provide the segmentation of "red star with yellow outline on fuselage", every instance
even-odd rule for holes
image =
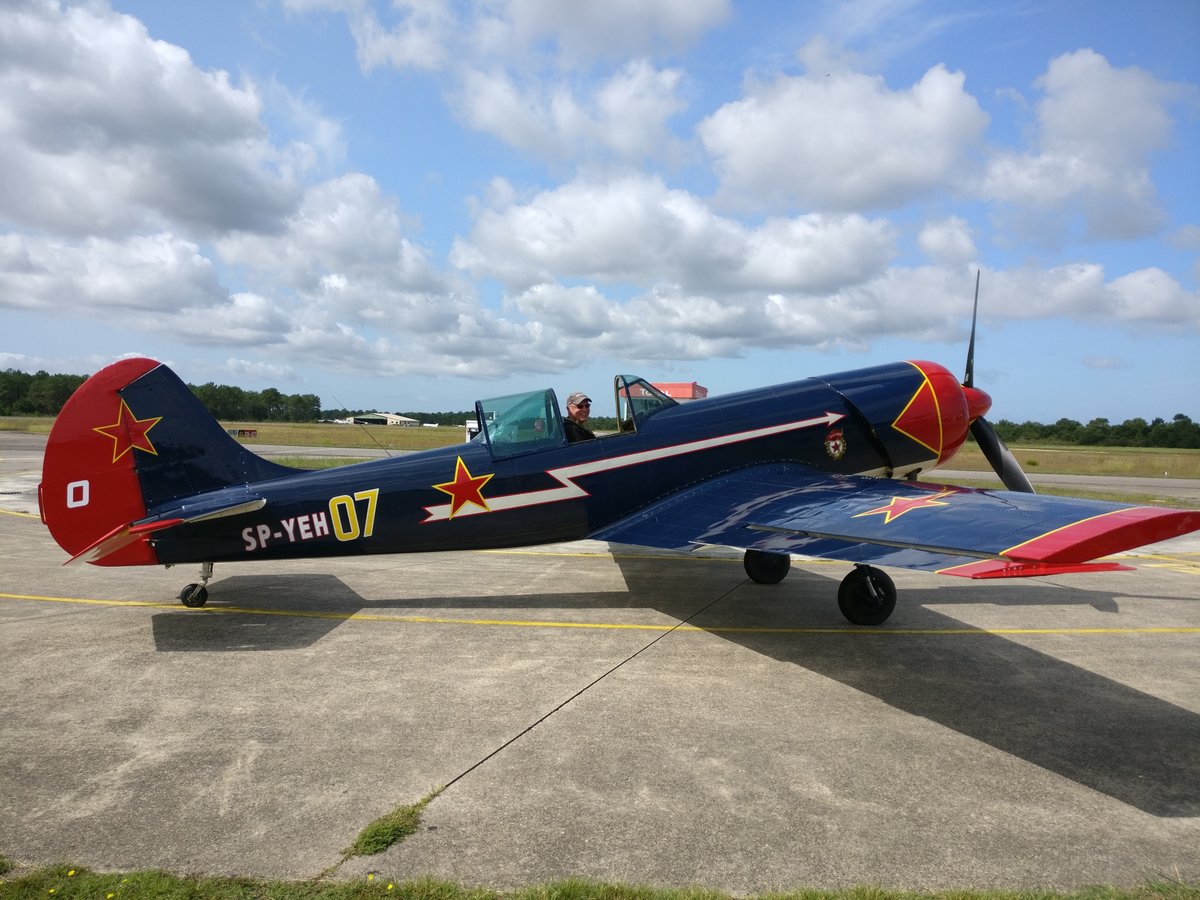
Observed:
[[[471,503],[490,513],[490,508],[482,494],[482,488],[492,478],[494,473],[476,477],[472,476],[460,455],[457,459],[454,480],[433,485],[434,488],[447,494],[452,498],[449,516],[451,519],[466,503]]]
[[[112,439],[114,443],[112,463],[114,463],[135,448],[157,456],[157,452],[147,434],[163,417],[149,417],[145,419],[136,418],[122,397],[119,409],[117,421],[111,425],[95,427],[94,431]]]
[[[916,497],[895,497],[885,506],[853,515],[854,518],[880,514],[885,515],[884,524],[888,524],[903,515],[916,509],[930,508],[950,505],[939,498],[951,496],[955,491],[942,491],[930,496]]]

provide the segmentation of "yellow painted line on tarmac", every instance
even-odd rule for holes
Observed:
[[[111,600],[0,593],[0,599],[116,607],[163,609],[178,613],[225,614],[330,620],[506,627],[664,632],[668,631],[727,634],[916,636],[945,635],[1173,635],[1200,634],[1200,626],[1036,628],[1004,628],[990,629],[959,627],[920,629],[836,627],[772,627],[702,626],[673,624],[578,622],[436,616],[412,616],[357,612],[348,613],[221,606],[186,609],[177,603],[156,601]]]
[[[1147,554],[1140,557],[1145,567],[1176,572],[1183,574],[1196,576],[1200,574],[1200,553],[1181,553],[1179,554]]]
[[[3,509],[0,509],[0,514],[33,519],[39,519],[39,515]]]
[[[575,551],[567,552],[555,550],[486,549],[488,550],[462,551],[491,555],[504,555],[579,558],[606,558],[628,560],[661,560],[714,562],[743,564],[742,556],[716,556],[700,554],[690,554],[685,551],[674,553],[615,553],[608,551]],[[798,566],[840,565],[845,566],[850,564],[843,561],[793,556],[793,563]]]

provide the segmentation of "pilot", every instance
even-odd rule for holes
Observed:
[[[568,441],[572,443],[582,441],[595,439],[595,435],[586,425],[590,412],[591,400],[586,394],[577,391],[570,394],[567,399],[567,414],[564,420],[564,428]]]

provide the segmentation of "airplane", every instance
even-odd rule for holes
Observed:
[[[463,444],[317,471],[289,468],[255,455],[229,435],[169,367],[147,358],[125,358],[93,374],[66,403],[48,438],[38,496],[42,520],[72,561],[107,566],[200,564],[200,581],[183,586],[179,598],[185,607],[203,607],[215,563],[513,547],[586,539],[685,552],[712,545],[742,549],[745,574],[757,584],[778,584],[789,571],[792,554],[845,561],[853,566],[838,588],[839,610],[855,626],[880,626],[894,611],[898,591],[882,566],[910,568],[972,578],[1022,577],[1129,569],[1102,557],[1200,530],[1200,511],[1039,495],[985,417],[992,399],[973,384],[974,324],[964,381],[933,361],[902,361],[681,404],[637,376],[616,375],[613,385],[619,430],[586,442],[568,443],[553,389],[483,399],[474,405],[481,433]],[[950,461],[971,434],[1007,489],[987,490],[924,482],[919,476]]]

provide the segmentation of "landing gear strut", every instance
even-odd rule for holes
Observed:
[[[201,562],[200,583],[192,583],[183,587],[179,595],[179,599],[186,608],[198,608],[204,606],[208,599],[206,585],[213,575],[213,563],[209,562]]]
[[[896,601],[896,590],[892,579],[882,570],[867,565],[857,565],[840,583],[838,594],[839,607],[846,618],[854,624],[868,626],[879,625],[888,619],[894,609]]]
[[[747,549],[744,556],[744,568],[748,576],[757,583],[764,584],[777,584],[787,575],[790,568],[791,560],[790,555]]]

